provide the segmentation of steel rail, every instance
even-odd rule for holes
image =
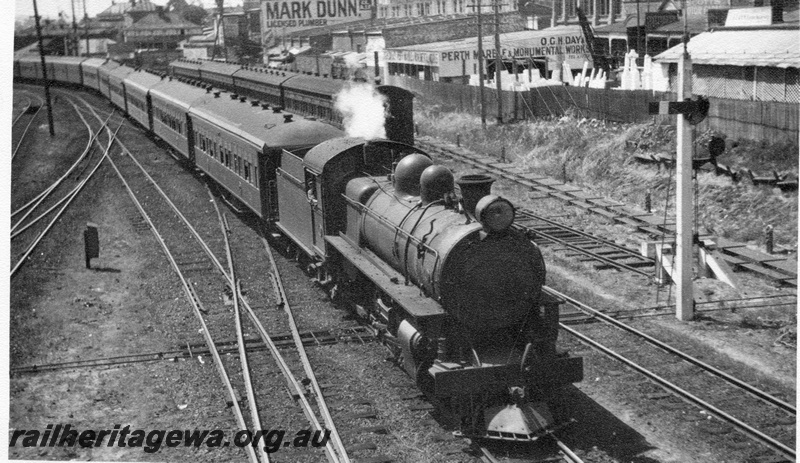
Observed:
[[[292,334],[306,374],[314,391],[318,403],[318,407],[323,416],[326,424],[330,429],[340,461],[345,463],[349,463],[350,461],[345,448],[326,403],[312,366],[304,349],[300,338],[298,329],[281,279],[280,278],[276,262],[269,244],[263,235],[262,240],[271,264],[273,272],[273,281],[276,286],[281,298],[280,304],[282,305],[290,323]]]
[[[181,271],[169,248],[142,205],[136,197],[132,189],[125,179],[121,172],[109,156],[108,159],[143,218],[146,220],[170,263],[180,280],[187,298],[192,306],[194,312],[200,323],[205,340],[229,396],[237,423],[242,431],[247,428],[237,397],[221,359],[199,306],[199,301],[195,299],[195,295]],[[251,463],[258,463],[258,458],[252,445],[247,445],[245,448]]]
[[[653,277],[652,271],[648,272],[613,259],[609,258],[563,239],[557,237],[550,233],[519,223],[515,223],[514,226],[531,232],[549,241],[565,246],[570,249],[581,253],[593,259],[604,263],[616,268],[633,272],[651,278]],[[600,246],[617,250],[629,254],[628,258],[632,258],[647,259],[630,249],[604,239],[582,231],[536,215],[523,208],[518,209],[527,215],[523,218],[529,218],[541,221],[565,231],[591,240]]]
[[[236,287],[236,295],[242,302],[251,320],[256,327],[262,340],[269,349],[272,355],[288,384],[298,398],[303,412],[316,431],[325,431],[317,418],[315,413],[305,394],[305,389],[292,373],[290,368],[261,322],[255,313],[244,298],[239,287]],[[330,463],[339,463],[340,461],[334,448],[330,440],[325,444],[326,457]],[[206,184],[209,197],[219,215],[219,210],[217,202]],[[195,236],[207,253],[211,252],[202,239],[196,234]],[[218,269],[228,281],[230,285],[233,283],[220,265]],[[192,229],[194,228],[186,221],[187,226]],[[182,218],[185,220],[181,213]]]
[[[563,453],[568,460],[573,463],[583,463],[583,460],[579,457],[565,444],[552,433],[549,434],[549,435]]]
[[[655,259],[649,257],[643,256],[635,250],[604,239],[587,232],[577,229],[568,226],[534,213],[528,209],[524,208],[517,209],[525,214],[524,218],[529,219],[527,218],[538,220],[546,223],[550,225],[581,236],[596,241],[604,246],[629,254],[631,258],[637,258],[654,263],[655,265]]]
[[[72,172],[87,156],[96,140],[103,128],[107,126],[110,116],[103,123],[97,133],[93,131],[90,125],[80,113],[75,103],[69,102],[75,107],[76,111],[86,126],[90,136],[86,146],[81,154],[78,158],[63,175],[44,190],[25,204],[11,214],[12,219],[16,215],[27,209],[29,211],[15,223],[11,230],[13,233],[19,225],[31,212],[31,210],[38,206],[61,182],[69,176]]]
[[[35,239],[29,246],[17,263],[11,270],[10,277],[14,277],[16,273],[21,267],[39,243],[55,224],[69,205],[78,195],[83,188],[93,176],[102,164],[102,160],[109,157],[107,156],[108,151],[107,149],[94,168],[85,179],[80,182],[69,196],[65,203],[45,228]],[[108,150],[112,146],[110,144]]]
[[[661,341],[587,305],[573,298],[546,286],[542,289],[549,294],[565,300],[580,310],[595,318],[642,338],[650,344],[678,357],[747,392],[757,398],[790,414],[796,415],[796,408],[789,404],[739,379],[669,345]]]
[[[229,241],[229,236],[231,233],[227,220],[224,214],[219,215],[219,209],[217,209],[218,216],[224,240],[231,284],[232,284],[231,291],[233,295],[234,315],[238,348],[242,374],[250,410],[252,422],[256,430],[264,430],[258,411],[258,407],[252,382],[250,375],[250,368],[244,341],[239,304],[239,297],[240,291],[238,280],[236,276],[234,263]],[[263,446],[258,444],[259,454],[263,463],[269,463],[269,458]]]
[[[687,401],[708,411],[722,421],[727,422],[753,439],[769,447],[787,458],[795,461],[796,457],[795,450],[730,415],[711,404],[697,397],[680,387],[593,340],[560,322],[560,328],[574,336],[582,342],[600,351],[606,355],[613,358],[645,376],[653,382],[670,391]]]
[[[23,131],[17,143],[12,152],[12,161],[16,157],[17,153],[29,130],[31,125],[38,115],[43,105],[40,105],[36,112],[32,115],[30,120]]]
[[[13,239],[38,222],[54,210],[59,205],[68,199],[73,192],[81,186],[81,184],[79,184],[52,206],[35,218],[22,227],[16,230],[12,230],[11,239]],[[105,149],[104,154],[110,150],[112,142],[111,140]],[[40,200],[35,206],[28,210],[30,214],[41,202]],[[28,215],[27,213],[17,224],[21,224],[22,222]],[[122,126],[122,123],[114,133],[115,136]],[[49,194],[42,198],[42,200],[46,199]],[[102,162],[102,156],[98,164]]]
[[[11,374],[32,373],[40,373],[73,368],[107,367],[128,364],[185,358],[189,358],[199,355],[211,354],[207,348],[187,344],[185,348],[173,350],[121,355],[116,356],[42,364],[35,364],[9,368]],[[339,343],[353,342],[357,339],[363,343],[367,341],[372,341],[376,339],[372,332],[362,332],[354,331],[350,334],[335,335],[331,332],[325,331],[310,331],[301,333],[305,340],[304,344],[312,347],[317,346],[325,346]],[[215,344],[221,354],[238,354],[238,341],[220,341]],[[277,348],[294,348],[294,343],[289,333],[270,337]],[[259,352],[269,348],[258,339],[249,338],[245,340],[248,352]]]
[[[630,271],[652,279],[652,273],[607,257],[583,248],[566,240],[557,237],[552,234],[517,222],[513,226],[525,230],[529,230],[547,240],[561,245],[618,269]],[[642,260],[652,260],[638,254],[633,250],[575,228],[544,218],[524,208],[516,208],[525,216],[520,218],[539,220],[553,226],[569,232],[592,240],[600,245],[629,254],[631,258],[636,258]],[[437,152],[490,172],[500,175],[504,178],[514,180],[521,177],[505,172],[501,169],[445,150],[429,142],[418,141],[422,146],[432,147]],[[554,192],[564,193],[553,189]]]
[[[31,107],[33,102],[29,95],[25,92],[21,92],[25,97],[27,100],[27,104],[17,117],[16,116],[12,122],[12,127],[16,124],[23,115],[27,113],[28,109]]]
[[[323,430],[314,413],[313,409],[306,399],[303,388],[293,375],[255,313],[246,300],[239,296],[248,315],[255,325],[263,342],[267,345],[291,388],[294,389],[299,398],[303,412],[318,432]],[[222,265],[188,220],[171,201],[167,201],[170,206],[176,214],[184,223],[203,249],[219,272],[225,277],[229,285],[233,284]],[[131,151],[120,140],[116,140],[122,150],[140,169],[145,176],[162,196],[168,199],[168,195],[160,187],[133,155]],[[337,463],[336,453],[329,440],[326,444],[327,457],[330,463]],[[217,204],[209,189],[209,195],[215,208],[217,208]]]
[[[429,141],[417,140],[417,144],[425,146],[430,150],[480,169],[496,174],[506,179],[525,185],[525,184],[536,183],[536,180],[527,179],[518,174],[506,171],[502,168],[493,166],[489,162],[473,159],[469,157],[452,151],[446,148]],[[619,222],[618,218],[624,218],[637,222],[639,227],[647,227],[655,230],[662,234],[670,236],[674,235],[674,231],[669,229],[669,227],[663,223],[655,224],[641,220],[635,216],[623,213],[613,208],[625,206],[623,204],[613,205],[605,205],[596,203],[597,199],[593,198],[583,198],[574,196],[574,199],[566,200],[568,203],[581,202],[589,204],[592,207],[584,208],[590,212],[594,209],[601,209],[615,214],[615,218],[609,217],[605,214],[601,214],[605,217],[616,222]],[[541,184],[535,188],[548,196],[563,195],[569,195],[569,192],[560,191],[549,185]],[[500,163],[499,158],[494,162]]]

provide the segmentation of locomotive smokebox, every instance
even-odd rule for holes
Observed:
[[[409,91],[398,87],[386,85],[376,87],[376,90],[387,98],[387,108],[385,118],[386,139],[412,145],[414,144],[413,101],[414,94]]]
[[[475,208],[480,199],[490,194],[491,190],[491,186],[496,179],[486,174],[465,174],[459,177],[457,183],[461,189],[464,208],[470,215],[475,216]]]

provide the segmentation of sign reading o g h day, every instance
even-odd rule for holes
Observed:
[[[583,35],[576,27],[568,31],[540,31],[525,33],[512,33],[501,36],[500,54],[503,60],[534,58],[546,59],[551,70],[567,61],[573,69],[580,69],[585,61],[591,62]],[[431,49],[422,51],[397,49],[384,51],[384,58],[389,62],[413,64],[438,67],[440,77],[450,77],[461,76],[465,70],[468,75],[476,73],[478,56],[477,39],[470,40],[450,44],[442,43],[432,45]],[[484,59],[490,60],[495,58],[496,52],[492,42],[484,40]],[[424,46],[415,46],[422,49]]]
[[[367,0],[269,0],[261,3],[262,7],[262,25],[264,29],[277,29],[288,32],[304,29],[344,23],[361,19],[368,19],[372,13],[369,7],[365,8],[365,4],[372,4]]]

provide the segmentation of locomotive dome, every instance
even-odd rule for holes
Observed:
[[[422,173],[434,163],[427,157],[417,153],[406,156],[399,161],[395,170],[393,183],[396,195],[407,198],[420,195],[420,182]]]
[[[439,165],[431,165],[424,170],[420,177],[420,196],[424,205],[442,199],[445,195],[454,191],[454,177],[451,171],[446,167]]]

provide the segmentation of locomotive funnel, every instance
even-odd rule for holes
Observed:
[[[402,88],[389,85],[377,86],[376,90],[387,98],[384,125],[387,139],[414,146],[413,101],[414,94]]]
[[[478,202],[482,198],[490,194],[491,186],[496,179],[486,174],[464,174],[458,179],[457,183],[461,189],[464,208],[470,215],[475,216],[475,209]]]

